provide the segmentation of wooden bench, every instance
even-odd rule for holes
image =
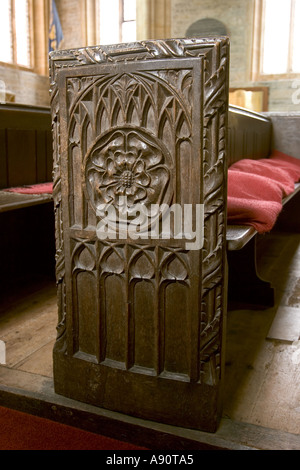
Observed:
[[[1,224],[0,243],[2,248],[0,277],[1,287],[0,297],[4,296],[9,292],[15,292],[32,280],[40,281],[46,277],[52,278],[54,271],[54,216],[52,191],[45,193],[39,193],[41,184],[51,182],[53,165],[52,150],[51,116],[49,108],[37,107],[11,103],[0,104],[0,220]],[[34,194],[26,194],[21,191],[28,191],[28,186],[32,187]],[[16,190],[20,192],[10,192]]]
[[[52,150],[51,117],[49,108],[44,108],[11,103],[0,104],[0,212],[4,212],[51,201],[52,197],[51,193],[41,194],[26,194],[4,191],[4,189],[38,184],[43,183],[47,183],[52,181]]]
[[[132,44],[84,48],[50,53],[52,118],[54,142],[54,197],[56,212],[57,281],[59,302],[58,335],[53,354],[55,392],[78,401],[163,423],[215,432],[222,412],[227,302],[227,254],[234,253],[240,256],[256,237],[253,229],[226,226],[227,170],[228,156],[240,158],[245,139],[243,125],[248,136],[250,119],[253,134],[246,146],[247,156],[266,157],[270,149],[271,121],[267,118],[231,109],[228,123],[229,43],[227,38],[146,41]],[[187,249],[187,239],[174,236],[143,239],[124,238],[123,234],[133,216],[129,206],[120,205],[119,194],[150,207],[152,203],[204,206],[201,230],[203,235],[200,249]],[[105,220],[117,229],[104,239],[99,228]],[[113,211],[105,217],[103,209],[107,203]],[[260,134],[261,144],[253,150]],[[232,123],[239,112],[237,127]],[[228,128],[232,134],[227,140]]]
[[[244,158],[251,159],[261,159],[268,158],[274,148],[295,157],[299,156],[300,116],[296,113],[258,113],[234,106],[229,106],[228,133],[228,166]],[[249,308],[265,308],[273,306],[275,292],[269,282],[262,280],[257,272],[256,248],[258,233],[253,227],[242,225],[227,225],[227,243],[229,270],[228,293],[229,302],[232,307],[241,306]],[[289,203],[300,192],[300,183],[296,183],[294,192],[283,198],[284,215],[288,211]],[[299,221],[297,226],[297,213],[291,211],[290,216],[293,223],[291,230],[299,229]]]

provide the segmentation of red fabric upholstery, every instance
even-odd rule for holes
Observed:
[[[28,185],[20,187],[8,188],[1,190],[4,191],[17,193],[24,194],[51,194],[53,191],[53,183],[51,182],[47,182],[49,183],[45,183],[30,185],[31,186]]]
[[[228,170],[228,185],[227,218],[229,224],[244,225],[248,225],[252,226],[260,233],[268,232],[272,229],[282,208],[282,198],[292,193],[294,189],[295,183],[300,181],[300,159],[295,158],[278,151],[274,150],[269,158],[259,160],[243,159],[233,164]],[[16,188],[8,188],[3,191],[6,191],[27,194],[43,194],[52,193],[53,187],[52,182]]]
[[[233,164],[228,171],[228,199],[227,203],[228,219],[228,224],[247,225],[253,226],[258,232],[262,233],[270,231],[274,225],[279,214],[282,208],[282,198],[292,193],[296,182],[300,181],[300,160],[277,151],[273,151],[269,159],[254,160],[244,159]]]

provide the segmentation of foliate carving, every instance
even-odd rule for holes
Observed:
[[[222,339],[225,291],[226,287],[225,272],[226,222],[226,173],[227,169],[226,154],[226,142],[228,75],[228,45],[224,42],[220,47],[217,67],[205,81],[204,90],[204,100],[203,115],[204,119],[203,142],[203,155],[204,171],[203,192],[205,207],[205,226],[202,265],[203,269],[203,292],[201,306],[200,357],[200,369],[201,381],[210,384],[217,384],[221,376]],[[214,129],[217,122],[218,126]]]
[[[149,41],[143,41],[132,44],[119,44],[108,46],[99,46],[66,50],[61,50],[50,52],[51,66],[51,77],[54,83],[57,70],[65,68],[76,67],[106,63],[113,64],[126,61],[131,62],[153,60],[153,59],[188,58],[199,57],[199,55],[205,55],[208,51],[209,46],[214,47],[228,43],[226,38],[212,38],[193,38]]]
[[[57,335],[57,347],[65,348],[66,318],[66,298],[65,275],[65,259],[64,246],[63,223],[62,209],[61,190],[61,155],[59,102],[59,92],[56,88],[51,100],[52,114],[53,157],[53,193],[55,220],[56,260],[56,276],[57,292],[58,312]]]

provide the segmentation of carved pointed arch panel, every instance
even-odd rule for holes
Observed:
[[[214,432],[219,421],[224,357],[223,342],[226,307],[225,225],[226,201],[226,135],[229,47],[227,38],[148,41],[132,44],[96,47],[54,52],[51,56],[51,92],[54,142],[54,193],[56,212],[57,272],[59,310],[57,343],[54,348],[54,382],[56,392],[74,399],[117,411],[167,423]],[[136,221],[136,204],[148,210],[155,205],[160,207],[205,205],[201,231],[203,239],[198,249],[189,249],[185,240],[171,232],[167,238],[163,235],[161,214],[157,213],[158,232],[156,237],[123,237],[123,230]],[[98,226],[104,220],[108,220],[108,226],[116,230],[106,238],[99,237]],[[119,203],[121,195],[127,202],[124,219],[124,207]],[[114,209],[106,214],[103,207]]]

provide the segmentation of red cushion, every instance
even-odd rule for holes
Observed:
[[[8,188],[1,190],[4,191],[17,193],[24,194],[51,194],[53,191],[53,183],[51,182],[47,182],[49,183],[45,183],[30,185],[23,186],[21,187]]]
[[[275,150],[268,159],[254,160],[244,159],[233,164],[228,171],[228,194],[227,207],[228,223],[239,225],[249,225],[254,227],[258,232],[262,233],[270,231],[274,225],[279,214],[282,208],[282,198],[294,191],[295,182],[300,181],[300,160],[282,153]]]

